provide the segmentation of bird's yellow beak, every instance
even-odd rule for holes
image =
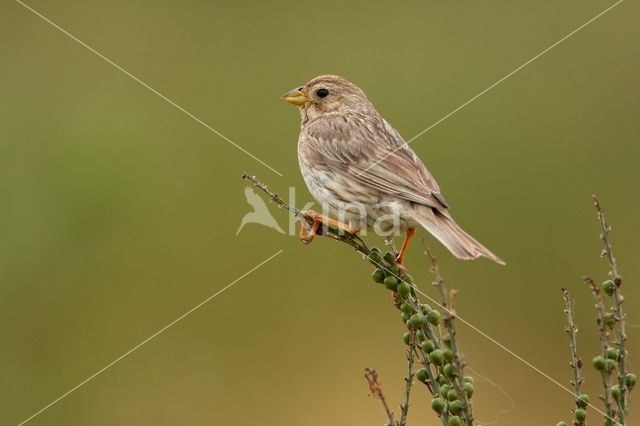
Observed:
[[[298,105],[299,106],[304,104],[308,102],[309,100],[305,94],[299,89],[301,88],[297,88],[285,93],[281,98],[294,105]]]

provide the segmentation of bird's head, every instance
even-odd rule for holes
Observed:
[[[363,91],[356,85],[341,77],[333,75],[324,75],[314,78],[303,86],[298,87],[284,94],[282,98],[286,101],[299,107],[304,121],[309,120],[329,114],[338,114],[349,111],[353,111],[370,112],[375,110]]]

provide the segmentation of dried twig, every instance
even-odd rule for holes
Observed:
[[[574,389],[575,400],[576,404],[576,410],[584,410],[588,403],[588,397],[580,392],[581,385],[584,380],[581,375],[581,371],[583,364],[581,359],[578,355],[577,348],[577,339],[576,337],[578,330],[574,322],[573,308],[574,302],[568,290],[562,287],[563,297],[565,304],[564,312],[567,318],[567,324],[566,331],[569,336],[569,342],[571,358],[570,365],[572,369],[574,376],[570,382]],[[582,414],[578,414],[574,423],[577,426],[585,426],[585,421]]]
[[[368,383],[369,387],[370,395],[376,399],[380,400],[382,404],[388,418],[390,424],[395,426],[394,413],[390,409],[383,394],[380,381],[377,373],[375,369],[365,368],[365,372],[364,376]]]
[[[400,407],[401,409],[401,414],[400,419],[398,423],[399,426],[405,426],[409,409],[410,395],[411,390],[413,382],[414,372],[413,370],[414,358],[415,333],[411,332],[410,338],[409,345],[407,349],[407,361],[408,369],[407,376],[405,379],[405,385],[403,395],[403,401]]]

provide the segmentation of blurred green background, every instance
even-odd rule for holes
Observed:
[[[284,174],[279,177],[13,1],[5,1],[0,10],[0,424],[17,424],[278,250],[282,254],[31,421],[32,425],[382,425],[385,419],[379,403],[368,397],[362,368],[377,367],[390,403],[398,405],[405,372],[402,326],[386,292],[369,280],[370,266],[346,247],[321,239],[305,247],[296,239],[253,224],[235,236],[241,217],[248,211],[239,174],[248,170],[285,195],[289,186],[298,187],[298,204],[311,200],[298,171],[296,148],[299,120],[297,110],[278,99],[281,93],[321,73],[338,73],[361,85],[380,111],[408,139],[612,4],[606,1],[360,2],[42,1],[32,0],[28,4]],[[637,2],[625,2],[411,144],[437,178],[458,222],[508,262],[504,269],[484,260],[462,263],[433,242],[447,284],[460,290],[457,310],[465,318],[567,386],[570,374],[560,286],[567,286],[576,296],[580,354],[588,361],[597,351],[592,299],[579,277],[606,278],[590,194],[598,193],[614,226],[613,240],[626,287],[632,365],[638,368],[640,290],[639,171],[640,53]],[[479,381],[474,399],[476,416],[484,425],[515,401],[515,408],[500,418],[500,425],[544,425],[570,419],[571,396],[462,324],[458,331],[469,365],[504,389]],[[436,425],[424,387],[416,387],[410,418],[411,425]],[[422,288],[431,292],[425,260],[417,244],[406,261]],[[586,388],[596,401],[599,379],[588,366]],[[275,212],[283,228],[288,220],[283,212]],[[600,417],[590,410],[589,419],[597,425]],[[639,417],[638,400],[631,419]]]

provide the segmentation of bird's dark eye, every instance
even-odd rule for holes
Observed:
[[[324,88],[321,88],[316,91],[316,95],[321,98],[328,96],[329,92],[328,90]]]

